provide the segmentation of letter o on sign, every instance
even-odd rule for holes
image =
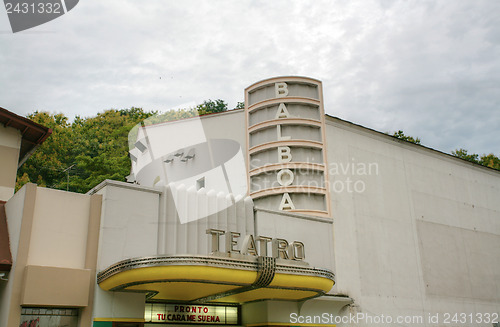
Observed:
[[[284,170],[280,170],[277,175],[277,179],[280,185],[285,186],[291,185],[294,179],[294,173],[289,169],[282,169]]]

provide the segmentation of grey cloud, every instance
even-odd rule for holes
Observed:
[[[382,131],[404,130],[408,134],[421,137],[424,144],[448,152],[460,146],[475,152],[500,152],[496,134],[500,127],[499,98],[500,46],[499,2],[493,1],[315,1],[303,2],[275,1],[150,1],[144,2],[87,0],[63,17],[41,26],[31,33],[0,34],[0,100],[0,105],[21,114],[39,109],[87,116],[108,108],[141,106],[148,110],[167,109],[188,102],[212,98],[224,98],[232,105],[243,100],[243,89],[255,81],[277,75],[303,75],[318,78],[324,82],[325,108],[329,114]]]

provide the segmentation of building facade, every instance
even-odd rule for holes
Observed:
[[[130,134],[132,173],[127,183],[106,180],[85,195],[26,185],[12,196],[13,190],[5,196],[4,215],[12,262],[0,281],[0,326],[40,326],[151,327],[197,325],[262,326],[450,326],[496,326],[500,309],[500,172],[414,144],[324,114],[322,84],[318,80],[302,77],[277,77],[255,83],[245,90],[245,109],[170,122],[138,125]],[[1,131],[23,136],[15,128],[3,127]],[[15,176],[13,169],[1,171]]]

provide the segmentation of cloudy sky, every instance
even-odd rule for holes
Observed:
[[[386,0],[306,1],[183,1],[82,0],[72,11],[53,21],[26,31],[12,34],[5,8],[0,8],[0,106],[22,115],[38,110],[61,112],[70,117],[92,115],[109,108],[142,107],[147,110],[163,110],[207,99],[224,99],[232,106],[244,99],[244,87],[265,78],[284,75],[300,75],[323,80],[325,107],[328,114],[384,132],[402,129],[407,134],[420,137],[424,145],[446,152],[462,147],[476,153],[500,153],[500,1],[492,0],[391,1]]]

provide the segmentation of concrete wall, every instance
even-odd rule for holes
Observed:
[[[255,213],[256,234],[262,236],[285,239],[290,243],[294,241],[299,241],[304,243],[305,251],[305,261],[313,267],[322,268],[333,270],[334,257],[332,231],[332,220],[328,218],[314,217],[301,214],[292,214],[279,211],[273,211],[262,209],[257,209]],[[268,251],[271,251],[270,246]]]
[[[27,264],[37,266],[48,266],[81,269],[85,269],[85,261],[87,244],[88,228],[88,224],[90,209],[90,197],[80,194],[44,188],[38,188],[35,206],[28,259]]]
[[[7,201],[14,193],[19,157],[19,151],[21,144],[21,134],[19,130],[10,127],[6,127],[2,124],[0,124],[0,153],[2,154],[0,158],[0,200]]]
[[[10,242],[11,253],[14,263],[9,273],[7,281],[0,281],[0,326],[8,326],[9,313],[11,310],[11,299],[13,294],[13,290],[19,294],[20,290],[14,288],[14,277],[17,272],[16,261],[18,250],[22,219],[23,215],[24,203],[27,187],[23,187],[9,200],[5,206]]]
[[[100,208],[101,200],[99,195],[91,196],[37,187],[29,182],[5,204],[13,259],[13,267],[8,277],[9,279],[2,295],[1,326],[19,327],[21,306],[42,306],[81,307],[80,326],[90,325],[91,312],[88,308],[92,304],[95,281]]]
[[[132,258],[149,256],[157,254],[158,234],[159,200],[160,191],[152,190],[148,188],[132,187],[120,187],[120,184],[110,184],[97,192],[103,196],[103,200],[101,220],[101,229],[99,239],[98,270],[102,270],[119,261]]]
[[[500,173],[455,158],[329,117],[327,123],[328,157],[330,168],[330,185],[334,223],[336,285],[335,292],[348,295],[355,300],[356,310],[374,315],[426,315],[430,313],[475,313],[498,312],[500,308],[500,195]]]
[[[152,125],[138,131],[136,147],[131,149],[132,163],[132,170],[139,185],[153,187],[162,187],[174,182],[179,184],[183,183],[186,187],[196,186],[196,181],[202,177],[206,179],[205,188],[229,193],[224,176],[220,170],[221,164],[225,164],[227,170],[232,193],[244,195],[246,191],[245,157],[246,137],[243,110],[234,110],[229,112]],[[187,155],[193,151],[194,157],[187,160],[181,161],[183,155]],[[229,169],[238,170],[236,174],[231,175]],[[176,140],[168,143],[164,140]],[[172,160],[168,161],[171,156]]]

